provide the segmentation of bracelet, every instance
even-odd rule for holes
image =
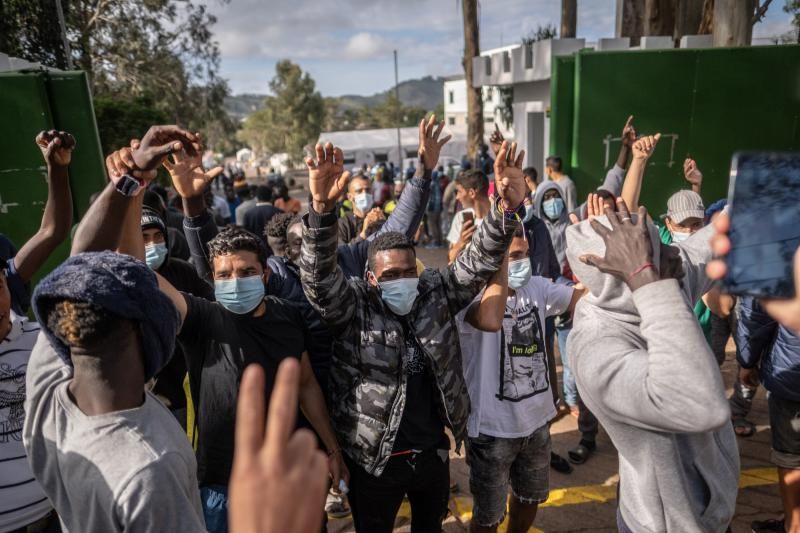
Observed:
[[[331,457],[341,452],[342,451],[340,447],[335,448],[335,449],[327,451],[328,458],[329,457]]]
[[[656,268],[655,264],[651,262],[647,262],[635,270],[630,274],[628,275],[627,279],[630,280],[637,275],[643,271],[649,268],[655,269]]]

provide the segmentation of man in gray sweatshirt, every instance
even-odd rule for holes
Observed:
[[[592,292],[578,304],[568,345],[572,366],[583,401],[603,424],[619,453],[620,485],[618,519],[620,532],[724,532],[729,526],[735,507],[739,469],[738,452],[723,385],[716,361],[689,306],[711,287],[704,266],[712,258],[709,243],[711,228],[701,230],[678,246],[661,246],[655,226],[648,222],[643,207],[638,216],[629,214],[624,202],[618,200],[616,213],[607,208],[606,216],[572,226],[567,230],[568,258],[576,276]]]

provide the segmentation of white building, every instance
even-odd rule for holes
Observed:
[[[473,59],[473,84],[486,90],[491,88],[510,87],[513,91],[513,139],[526,150],[525,165],[537,168],[541,174],[549,148],[550,82],[554,57],[571,55],[584,48],[593,48],[597,50],[662,49],[673,48],[672,37],[642,37],[640,47],[630,47],[630,38],[599,39],[597,43],[588,43],[583,39],[550,39],[537,42],[530,45],[521,44],[485,51]],[[680,48],[711,48],[711,35],[681,37]],[[447,93],[445,99],[445,115],[447,116]],[[569,154],[558,154],[565,157]]]
[[[419,127],[400,128],[400,141],[402,152],[398,149],[397,128],[327,132],[321,133],[317,142],[324,143],[330,142],[343,150],[345,168],[359,167],[365,164],[370,166],[383,162],[392,162],[398,166],[402,159],[404,168],[410,160],[416,161],[419,144]],[[450,161],[459,162],[461,157],[466,151],[466,127],[450,126],[446,124],[442,135],[452,135],[452,139],[443,147],[440,156],[440,164],[445,165]]]
[[[444,113],[444,118],[446,125],[467,128],[467,90],[466,81],[463,75],[456,75],[446,78],[443,89]],[[513,128],[507,128],[502,118],[500,109],[504,106],[501,89],[485,85],[482,89],[484,128],[487,138],[494,129],[494,124],[497,124],[504,136],[513,136]]]

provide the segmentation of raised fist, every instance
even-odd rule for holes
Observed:
[[[48,131],[41,131],[36,137],[35,141],[41,150],[46,162],[49,167],[66,167],[70,164],[72,152],[76,146],[76,142],[74,138],[70,133],[64,131],[50,130]]]
[[[633,143],[632,149],[634,159],[645,160],[650,159],[661,136],[660,132],[653,136],[644,136]]]
[[[161,165],[168,155],[183,149],[191,156],[196,156],[199,149],[199,138],[194,134],[175,125],[155,126],[150,127],[132,154],[137,168],[141,170],[152,170]]]

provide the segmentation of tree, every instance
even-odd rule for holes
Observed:
[[[644,8],[644,0],[617,0],[618,4],[617,30],[616,33],[618,37],[629,37],[631,41],[631,45],[636,46],[640,44],[640,38],[643,34]]]
[[[796,37],[796,42],[800,45],[800,0],[785,0],[786,2],[783,7],[783,11],[792,15],[792,23],[795,27]]]
[[[67,37],[75,66],[87,73],[94,98],[112,98],[120,104],[127,102],[135,108],[142,101],[149,101],[170,120],[199,131],[215,141],[207,143],[214,148],[224,148],[229,145],[235,129],[232,123],[226,121],[222,101],[229,88],[218,76],[219,50],[211,29],[216,20],[202,3],[192,0],[62,0]],[[14,56],[62,69],[68,67],[54,0],[0,0],[0,49]]]
[[[752,36],[752,27],[763,19],[770,5],[773,0],[704,0],[703,9],[699,33],[713,33],[713,46],[746,46],[751,44]]]
[[[308,73],[303,73],[299,66],[288,60],[282,60],[276,64],[276,75],[269,84],[272,95],[266,97],[263,108],[248,116],[242,129],[238,135],[239,140],[248,144],[257,151],[276,153],[287,152],[292,162],[302,161],[304,147],[308,144],[316,142],[322,129],[326,107],[323,98],[315,88],[315,83]]]
[[[477,0],[462,0],[462,5],[464,40],[464,52],[462,62],[465,74],[467,89],[467,153],[470,158],[474,158],[477,153],[479,146],[483,144],[483,105],[481,88],[473,85],[473,58],[479,55],[479,34],[477,8]]]
[[[577,0],[562,0],[561,5],[561,29],[560,34],[562,38],[572,38],[576,37],[577,21]]]

